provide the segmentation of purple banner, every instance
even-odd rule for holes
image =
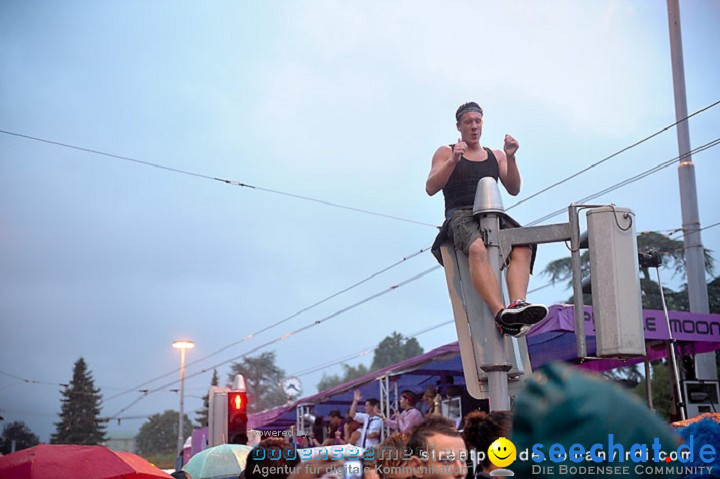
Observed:
[[[673,338],[682,341],[720,342],[720,314],[705,314],[673,311],[669,311],[669,320]],[[532,330],[529,336],[533,336],[552,331],[575,331],[574,307],[570,305],[554,305],[549,308],[548,319]],[[666,320],[663,311],[657,310],[643,310],[643,315],[645,338],[664,340],[670,339]],[[586,335],[595,336],[592,310],[591,306],[584,306],[584,312]]]

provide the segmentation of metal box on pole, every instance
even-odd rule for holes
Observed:
[[[227,396],[229,389],[224,387],[211,386],[208,399],[209,404],[208,425],[208,443],[210,447],[227,443],[228,431],[227,433],[228,419]]]
[[[638,259],[634,220],[634,215],[631,210],[612,206],[605,206],[588,210],[587,218],[593,310],[596,335],[597,356],[605,357],[644,356],[645,352]]]

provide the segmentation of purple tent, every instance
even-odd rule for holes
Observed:
[[[291,404],[254,414],[249,416],[249,428],[263,430],[284,430],[295,424],[296,406],[303,404],[313,404],[316,415],[326,415],[335,408],[345,414],[351,403],[354,389],[360,389],[364,398],[378,397],[377,379],[388,376],[392,382],[398,382],[398,390],[410,389],[420,393],[427,385],[436,385],[438,378],[452,377],[454,384],[463,384],[464,378],[458,345],[456,341],[423,354],[400,362],[317,394],[300,399]],[[570,305],[555,305],[550,308],[549,317],[528,335],[528,345],[532,367],[536,368],[552,361],[579,362],[576,356],[576,342],[574,330],[574,307]],[[676,344],[678,354],[695,354],[720,349],[720,315],[669,311],[670,325]],[[647,354],[651,361],[668,355],[667,342],[670,338],[663,311],[643,310]],[[605,359],[586,361],[579,366],[596,371],[604,371],[620,366],[642,362],[645,358],[639,357],[625,360]],[[595,341],[591,307],[585,306],[585,315],[588,355],[595,355]]]

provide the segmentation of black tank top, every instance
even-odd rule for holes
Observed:
[[[488,155],[486,160],[480,161],[471,161],[462,156],[456,166],[448,181],[442,190],[445,198],[445,213],[447,218],[449,211],[461,207],[473,206],[477,186],[478,182],[481,178],[489,176],[497,181],[499,176],[499,168],[497,160],[493,152],[488,148],[484,148]]]

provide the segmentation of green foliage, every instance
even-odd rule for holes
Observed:
[[[710,313],[720,313],[720,276],[708,283],[708,287],[709,309]]]
[[[657,250],[663,254],[663,269],[668,269],[673,272],[673,276],[678,275],[685,279],[686,273],[683,242],[655,232],[646,232],[637,236],[638,252],[644,252],[650,250]],[[641,278],[642,308],[662,310],[662,300],[658,283],[652,279],[657,276],[647,268],[640,268]],[[550,277],[551,282],[566,281],[570,288],[572,281],[571,263],[569,257],[551,261],[541,273]],[[677,291],[664,287],[663,292],[669,310],[682,311],[689,311],[689,303],[687,286],[683,290]],[[711,305],[711,312],[720,310],[720,284],[717,278],[708,285],[708,293]],[[590,273],[589,253],[586,249],[581,255],[581,267],[583,278],[587,277]],[[714,267],[714,262],[710,250],[704,249],[706,273],[712,274]],[[588,294],[583,294],[584,304],[592,304],[592,297]],[[567,303],[574,303],[574,295],[567,299]]]
[[[686,269],[684,253],[684,244],[682,240],[678,240],[672,239],[668,236],[654,232],[642,232],[637,237],[638,252],[645,252],[649,250],[658,250],[663,256],[663,267],[672,270],[674,275],[678,275],[685,280],[686,276]],[[710,250],[704,248],[705,267],[707,274],[713,274],[714,262]],[[649,270],[641,268],[646,279],[650,278]]]
[[[607,378],[610,379],[622,385],[627,388],[634,388],[644,380],[644,375],[641,373],[638,365],[634,365],[632,366],[625,366],[606,371],[602,374]]]
[[[331,375],[329,376],[324,374],[317,386],[318,391],[324,391],[338,385],[352,380],[374,371],[412,357],[422,354],[424,350],[415,338],[406,338],[398,332],[393,332],[392,334],[384,338],[375,349],[372,365],[370,368],[360,363],[356,368],[343,363],[344,375]]]
[[[671,375],[668,364],[666,360],[656,361],[651,363],[651,384],[653,400],[653,407],[656,413],[667,420],[672,420],[675,413],[674,401],[670,379]],[[643,378],[637,386],[632,391],[645,401],[647,398],[646,389],[646,378]]]
[[[4,428],[0,440],[0,454],[9,454],[12,449],[12,442],[15,441],[15,451],[19,451],[36,445],[39,443],[39,439],[21,420],[8,423]]]
[[[174,470],[176,466],[177,453],[174,451],[168,453],[148,455],[142,456],[152,464],[157,467],[161,469],[170,469]]]
[[[209,393],[203,396],[203,407],[196,411],[196,422],[199,428],[207,427],[209,422]],[[219,386],[219,380],[217,372],[217,369],[213,369],[213,375],[211,381],[211,386]]]
[[[370,370],[366,365],[360,364],[355,367],[343,364],[344,372],[343,376],[337,375],[332,375],[328,376],[324,374],[317,386],[318,391],[324,391],[338,385],[368,374]]]
[[[167,410],[161,414],[155,414],[149,417],[147,421],[142,425],[136,439],[138,453],[146,458],[154,455],[173,454],[173,456],[177,454],[178,420],[178,411]],[[185,414],[183,426],[183,432],[185,436],[189,436],[193,428],[192,424],[189,418]]]
[[[371,370],[377,370],[423,353],[423,349],[415,338],[406,338],[398,332],[394,332],[390,335],[383,339],[379,345],[375,348],[373,361],[371,366]]]
[[[60,444],[96,445],[105,441],[105,425],[99,416],[101,408],[102,398],[100,390],[95,388],[93,379],[82,356],[74,363],[73,377],[70,384],[66,385],[62,391],[60,421],[55,423],[56,431],[51,437],[51,443]]]
[[[284,371],[275,364],[276,357],[274,352],[265,352],[257,356],[244,358],[242,362],[236,362],[231,365],[231,371],[228,376],[231,383],[237,374],[243,374],[248,394],[248,412],[258,412],[285,404],[287,399],[281,389],[280,384],[285,375]]]

